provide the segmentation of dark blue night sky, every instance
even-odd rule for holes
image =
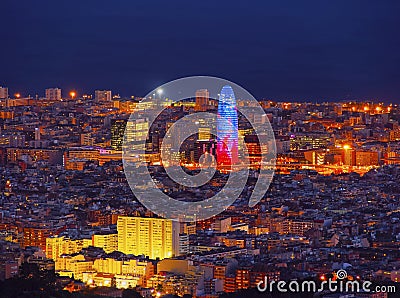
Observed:
[[[75,88],[80,92],[92,93],[94,89],[110,89],[125,96],[134,95],[141,96],[161,84],[180,77],[192,75],[208,75],[219,76],[242,85],[257,97],[285,100],[378,99],[400,103],[400,1],[355,1],[347,0],[323,1],[156,1],[112,0],[34,1],[2,0],[1,5],[0,28],[0,85],[9,87],[11,92],[43,96],[45,87]]]

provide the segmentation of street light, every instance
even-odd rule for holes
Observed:
[[[71,99],[74,99],[75,95],[76,97],[76,92],[75,91],[71,91],[70,93]]]

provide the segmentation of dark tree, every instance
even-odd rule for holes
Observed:
[[[139,293],[132,289],[127,289],[122,292],[122,298],[143,298]]]

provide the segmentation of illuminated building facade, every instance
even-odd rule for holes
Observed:
[[[98,150],[76,150],[70,149],[72,150],[68,150],[65,155],[65,158],[70,159],[83,159],[87,160],[96,161],[100,158],[99,157],[100,154]]]
[[[311,163],[311,164],[320,165],[324,164],[325,162],[326,151],[323,149],[312,149],[314,150],[310,150],[304,151],[304,157],[307,161]]]
[[[55,270],[60,276],[64,276],[73,277],[78,280],[82,280],[84,272],[89,272],[93,270],[93,260],[86,260],[83,254],[75,254],[73,255],[65,255],[59,258],[55,262]]]
[[[43,227],[35,228],[37,227],[24,227],[23,230],[23,238],[22,247],[24,247],[33,246],[38,247],[44,251],[46,250],[46,238],[50,237],[54,232],[54,229]]]
[[[118,250],[118,235],[116,234],[95,234],[93,235],[92,236],[92,245],[95,247],[103,248],[106,253],[110,253]]]
[[[218,166],[229,166],[238,163],[238,118],[236,106],[236,101],[232,86],[227,85],[222,88],[219,98],[217,125],[217,160]]]
[[[52,101],[60,101],[62,97],[61,90],[60,88],[49,88],[45,90],[45,96],[47,100]]]
[[[96,259],[94,261],[93,269],[99,272],[113,274],[128,275],[128,274],[136,276],[146,276],[148,277],[154,274],[154,268],[153,264],[149,261],[137,259],[122,260],[110,258],[102,258]]]
[[[93,135],[90,133],[84,133],[80,134],[80,145],[83,146],[93,146],[95,141],[95,138],[91,136]]]
[[[86,248],[92,245],[92,239],[71,239],[67,237],[62,236],[58,237],[56,236],[46,238],[46,257],[55,261],[63,254],[72,254],[80,252],[84,248]]]
[[[203,112],[207,111],[209,104],[209,91],[206,89],[201,89],[196,91],[196,98],[195,107],[195,111]]]
[[[158,258],[161,259],[172,257],[173,253],[173,234],[172,221],[167,219],[120,216],[117,221],[118,241],[118,250],[126,254],[140,255],[144,255],[154,259]]]
[[[327,134],[321,134],[315,133],[317,134],[301,134],[291,135],[290,138],[290,149],[292,150],[309,149],[326,148],[331,140],[331,137]]]
[[[134,258],[124,259],[124,260],[113,258],[98,258],[94,259],[90,258],[85,258],[84,254],[72,254],[68,255],[64,254],[55,260],[55,271],[61,276],[73,277],[77,280],[80,280],[90,286],[100,286],[122,288],[128,288],[146,284],[146,280],[153,276],[155,271],[154,265],[151,261],[142,259]]]
[[[199,126],[198,129],[198,140],[201,141],[207,141],[211,139],[213,137],[211,133],[212,129],[210,126],[210,125],[206,119],[198,119],[197,122]]]
[[[100,154],[98,150],[69,150],[64,153],[63,160],[63,164],[66,170],[83,170],[84,167],[88,161],[98,162]]]
[[[344,166],[345,165],[350,166],[354,166],[356,161],[356,151],[352,148],[346,148],[348,147],[344,148],[342,158]]]
[[[125,131],[127,144],[129,146],[130,150],[139,150],[143,149],[141,145],[146,141],[148,133],[149,127],[149,123],[148,119],[144,118],[146,119],[131,119],[127,122]]]
[[[8,98],[8,88],[6,87],[1,87],[0,85],[0,99],[3,99]]]
[[[7,148],[7,161],[10,162],[16,162],[21,159],[24,155],[28,156],[34,160],[36,161],[40,160],[44,160],[47,161],[52,164],[61,164],[62,160],[62,154],[59,150],[53,149],[45,149],[23,148]]]
[[[268,152],[268,147],[265,145],[261,146],[258,138],[257,135],[245,135],[244,140],[245,143],[248,151],[249,157],[250,166],[253,167],[257,167],[261,164],[262,154],[267,154]]]
[[[123,138],[127,122],[125,119],[113,119],[111,122],[111,148],[115,150],[121,151],[122,150]]]
[[[258,271],[254,268],[248,267],[243,268],[236,269],[236,277],[235,281],[236,285],[236,290],[241,290],[251,288],[255,288],[260,281],[264,281],[266,277],[270,281],[279,281],[280,277],[280,272],[276,271],[270,272],[266,270]]]
[[[95,100],[98,101],[111,101],[112,99],[112,92],[109,90],[95,90]]]
[[[375,166],[379,165],[379,155],[377,151],[356,151],[356,161],[355,159],[356,166]]]
[[[114,108],[118,108],[122,114],[122,112],[130,113],[133,113],[135,110],[139,102],[130,100],[122,99],[118,99],[120,100],[114,100],[113,102]]]

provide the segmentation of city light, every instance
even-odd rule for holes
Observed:
[[[281,247],[305,248],[310,245],[310,230],[332,230],[346,240],[343,245],[328,233],[319,233],[321,249],[334,246],[343,251],[361,247],[368,248],[370,260],[386,261],[394,256],[395,248],[376,255],[376,249],[387,243],[386,239],[367,238],[367,231],[376,231],[377,214],[384,213],[393,227],[399,222],[394,218],[400,206],[393,201],[393,181],[400,180],[394,169],[400,162],[399,146],[400,132],[398,121],[388,112],[398,113],[398,106],[366,102],[339,105],[328,103],[309,106],[295,103],[285,105],[277,101],[277,110],[268,115],[277,135],[276,146],[281,151],[273,167],[275,180],[266,202],[279,207],[265,208],[265,203],[249,208],[241,203],[230,205],[228,214],[196,221],[196,213],[187,223],[156,216],[146,208],[133,203],[131,193],[122,191],[126,185],[121,157],[124,137],[132,141],[129,145],[134,149],[138,140],[146,141],[146,151],[143,155],[133,154],[129,160],[146,160],[156,185],[165,195],[182,194],[189,199],[202,199],[224,185],[227,174],[233,174],[223,167],[241,158],[238,142],[242,137],[249,154],[250,177],[255,178],[262,163],[259,158],[265,148],[260,146],[250,126],[241,121],[239,109],[243,103],[228,85],[221,89],[217,106],[211,105],[208,89],[196,89],[196,103],[179,107],[169,107],[154,130],[149,133],[149,123],[145,117],[128,121],[129,113],[137,108],[137,101],[128,97],[109,100],[99,92],[93,101],[88,91],[78,97],[86,100],[62,102],[61,88],[46,88],[44,97],[32,101],[10,100],[11,105],[0,112],[0,117],[11,123],[13,115],[18,126],[6,126],[0,133],[0,168],[13,169],[3,172],[3,187],[0,192],[6,200],[22,206],[15,210],[13,203],[5,205],[2,219],[22,225],[21,232],[3,224],[0,230],[0,241],[7,241],[19,249],[6,261],[14,264],[16,277],[19,273],[15,257],[35,246],[46,254],[40,265],[52,262],[59,278],[72,280],[64,289],[74,291],[95,290],[100,287],[110,289],[153,288],[152,297],[174,293],[181,295],[198,291],[205,272],[190,265],[194,257],[201,266],[213,267],[213,279],[221,281],[219,291],[236,291],[255,286],[254,281],[270,273],[272,281],[282,279],[279,266],[272,264],[269,272],[251,265],[243,271],[241,256],[247,254],[246,241],[251,238],[262,257],[272,256],[280,262],[308,261],[309,253],[282,255]],[[159,154],[165,129],[181,116],[212,110],[218,115],[213,132],[206,121],[197,118],[193,121],[196,133],[178,155],[179,165],[192,175],[212,166],[217,172],[208,185],[185,188],[166,181],[162,169],[175,165],[162,160]],[[316,221],[304,215],[304,210],[284,203],[297,201],[298,197],[321,219]],[[48,212],[49,197],[53,208],[63,209],[77,228],[72,230],[57,213]],[[328,271],[307,270],[317,282],[326,282],[332,277]],[[49,186],[32,195],[25,190],[43,182]],[[224,273],[232,260],[239,265],[229,278]],[[66,195],[59,198],[51,193],[55,189],[67,189]],[[156,97],[169,92],[164,87],[150,93]],[[390,279],[395,282],[400,279],[400,272],[392,270]],[[352,221],[348,209],[359,214],[359,222]],[[76,100],[78,91],[68,91],[63,95]],[[380,185],[366,190],[371,194],[365,195],[364,190],[377,179]],[[363,280],[370,277],[358,270],[356,280]],[[42,109],[52,116],[47,118],[35,113]],[[351,229],[355,234],[339,234],[345,229]],[[32,108],[21,113],[21,105]],[[325,268],[325,258],[317,266]],[[349,209],[343,206],[343,197],[348,203]],[[142,185],[145,192],[152,186]],[[248,193],[243,192],[242,199],[247,199]],[[365,212],[366,205],[373,212]],[[286,272],[293,279],[297,275]],[[327,212],[336,215],[326,217]],[[71,133],[79,137],[70,138]]]
[[[0,297],[140,297],[144,298],[291,297],[343,297],[384,298],[400,296],[400,44],[397,29],[400,24],[399,1],[297,1],[293,4],[282,1],[234,2],[210,4],[138,1],[79,1],[79,6],[71,1],[15,1],[2,1],[2,55],[0,89]]]
[[[203,230],[210,234],[217,233],[221,243],[218,254],[231,253],[231,249],[240,245],[248,237],[253,237],[259,247],[263,247],[263,240],[269,241],[272,248],[276,249],[288,243],[301,246],[309,245],[308,231],[315,228],[318,223],[303,216],[303,210],[266,211],[264,217],[248,224],[247,220],[259,213],[260,207],[245,209],[233,205],[229,207],[231,215],[227,218],[211,218],[209,224],[194,224],[191,233],[187,224],[175,228],[173,221],[155,217],[150,212],[135,208],[130,216],[121,213],[121,208],[133,209],[129,195],[114,190],[114,186],[123,186],[121,158],[123,136],[133,141],[141,139],[146,140],[149,127],[145,118],[129,122],[130,131],[126,132],[129,99],[116,99],[117,104],[104,101],[71,101],[69,110],[78,118],[77,122],[71,117],[60,117],[60,122],[66,136],[79,123],[79,149],[76,138],[63,147],[62,163],[56,165],[74,181],[89,188],[96,187],[95,177],[105,185],[98,196],[105,201],[123,197],[117,205],[109,204],[103,209],[81,207],[82,198],[78,195],[83,188],[71,184],[67,189],[69,199],[62,198],[57,204],[62,208],[69,208],[71,219],[77,211],[86,213],[85,227],[90,226],[92,235],[84,233],[77,235],[64,229],[63,221],[54,228],[31,227],[31,221],[22,221],[24,225],[21,243],[27,247],[38,247],[43,250],[47,259],[53,261],[55,270],[60,277],[77,279],[86,288],[95,289],[100,286],[121,289],[147,286],[154,289],[153,296],[161,296],[173,292],[175,284],[195,292],[199,280],[187,270],[183,278],[176,275],[171,278],[154,272],[154,262],[160,268],[187,268],[188,253],[207,260],[207,253],[213,255],[212,248],[215,244],[212,237],[204,237]],[[310,108],[305,107],[304,115],[322,115],[323,130],[317,132],[304,130],[311,122],[297,120],[298,113],[297,104],[292,104],[286,111],[295,118],[287,129],[279,132],[280,138],[277,143],[282,150],[274,167],[276,178],[294,182],[299,194],[311,195],[308,180],[322,196],[310,200],[310,206],[324,218],[325,212],[333,212],[338,218],[334,226],[327,221],[329,228],[340,232],[345,225],[354,223],[343,221],[341,200],[343,196],[350,200],[358,200],[374,209],[374,214],[363,217],[360,224],[374,227],[378,211],[392,212],[400,207],[388,210],[383,203],[376,207],[372,198],[357,195],[360,189],[376,193],[375,185],[362,178],[385,172],[385,163],[394,163],[399,160],[398,149],[393,141],[389,150],[384,145],[366,149],[362,147],[380,133],[378,138],[400,138],[397,123],[384,114],[397,106],[370,104],[370,109],[374,112],[367,116],[359,115],[368,104],[360,103],[356,105],[343,105],[347,112],[340,115],[342,130],[338,131],[334,119],[336,110],[328,104]],[[233,90],[226,88],[220,92],[221,102],[217,110],[220,121],[217,120],[217,134],[213,140],[208,127],[201,120],[196,120],[198,140],[180,156],[186,158],[179,163],[186,171],[194,172],[202,168],[201,155],[212,155],[214,162],[221,158],[234,152],[237,140],[235,136],[235,106]],[[40,196],[23,195],[20,199],[13,194],[24,191],[23,179],[39,181],[24,170],[24,162],[37,159],[52,163],[50,156],[59,150],[51,148],[33,148],[41,145],[41,135],[51,139],[54,134],[46,125],[34,123],[33,131],[41,131],[28,146],[20,132],[7,134],[7,128],[0,135],[0,143],[6,150],[5,160],[13,164],[20,158],[20,172],[4,178],[3,195],[7,198],[11,197],[23,206],[40,209]],[[223,280],[224,284],[231,283],[232,291],[245,281],[249,285],[265,272],[257,272],[253,266],[249,272],[254,276],[244,275],[238,269],[233,278],[229,279],[224,274],[213,278]],[[256,157],[262,153],[249,128],[243,129],[238,122],[238,131],[245,132],[244,139],[249,153],[254,160],[252,165],[261,165]],[[293,200],[293,184],[285,183],[271,193],[269,201]],[[44,106],[64,108],[60,99],[61,89],[49,87],[43,100]],[[350,245],[375,249],[367,240],[382,246],[387,242],[347,235]],[[378,177],[384,186],[379,203],[389,198],[390,185],[389,180],[398,179],[391,174]],[[198,110],[209,109],[208,90],[202,89],[196,93]],[[154,171],[170,165],[160,160],[155,151],[145,156]],[[212,187],[185,193],[188,198],[197,193],[202,195],[224,184],[220,177],[211,183]],[[156,183],[166,195],[181,191],[160,179]],[[156,147],[164,140],[158,132],[151,135],[151,143],[146,144],[150,150]],[[160,125],[165,125],[182,112],[181,108],[171,109]],[[59,188],[61,178],[40,177],[41,172],[37,172],[38,177]],[[79,117],[84,109],[91,109],[96,112],[95,121],[86,120],[87,115]],[[375,123],[387,123],[387,135],[375,127]],[[374,132],[366,139],[360,127],[366,127]],[[99,250],[97,257],[87,259],[86,255],[93,249]],[[329,275],[318,274],[315,279],[322,282],[329,280]],[[347,178],[350,173],[358,173],[351,184],[346,185]],[[272,119],[284,128],[279,115],[272,115]],[[90,164],[98,167],[95,175],[87,168]],[[217,148],[220,139],[225,139],[227,145]],[[330,243],[333,238],[321,235],[323,241]],[[378,258],[385,259],[391,256],[390,250]],[[326,203],[324,198],[328,192],[333,199]],[[77,98],[77,91],[69,91],[71,98]],[[218,175],[228,174],[225,168],[217,171]],[[242,233],[229,233],[234,229],[243,228]],[[271,249],[268,253],[277,256],[281,253]],[[36,216],[41,225],[47,225],[46,221]],[[291,254],[289,262],[296,261],[297,256]],[[394,282],[399,278],[397,273],[392,273]],[[295,217],[287,217],[285,212],[292,212]],[[192,106],[182,111],[189,113],[193,110]],[[271,231],[278,239],[270,240]],[[87,92],[81,97],[87,99],[91,97]],[[321,183],[321,176],[325,176],[327,183]],[[233,225],[231,216],[235,216],[237,222]],[[59,228],[62,234],[52,234]],[[162,93],[160,89],[155,91],[156,96]],[[276,272],[279,278],[279,268],[273,268]],[[360,225],[360,235],[365,235]],[[211,263],[206,266],[222,266]],[[51,213],[45,218],[53,218]],[[360,280],[366,277],[360,274]],[[56,176],[56,171],[50,175]],[[142,189],[147,191],[147,185]]]
[[[224,86],[221,91],[219,99],[217,127],[217,162],[219,166],[228,166],[236,164],[238,160],[238,117],[236,107],[236,101],[233,89],[229,86]]]

